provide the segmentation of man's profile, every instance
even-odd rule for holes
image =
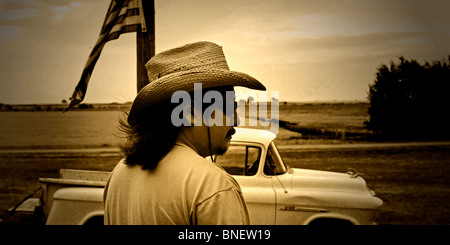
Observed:
[[[199,224],[217,224],[221,225],[242,224],[249,224],[249,215],[239,184],[219,166],[204,158],[224,154],[227,150],[232,136],[235,132],[234,128],[239,122],[236,112],[234,97],[234,85],[260,90],[265,90],[264,86],[254,78],[244,73],[229,70],[222,48],[218,45],[210,42],[198,42],[163,52],[150,59],[146,66],[150,83],[141,90],[136,97],[127,118],[127,122],[123,122],[122,126],[127,135],[127,142],[122,148],[124,157],[113,170],[104,192],[105,224],[153,224],[157,225],[174,224],[178,225]],[[171,97],[178,91],[184,91],[190,95],[189,103],[178,104],[172,102]],[[174,123],[174,118],[182,118],[185,123]],[[212,96],[205,101],[204,96],[208,93]]]

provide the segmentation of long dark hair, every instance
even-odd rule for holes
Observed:
[[[143,170],[152,170],[156,167],[160,160],[164,158],[172,148],[176,141],[181,128],[182,127],[175,127],[171,121],[171,114],[173,110],[177,105],[169,102],[164,102],[156,106],[154,106],[143,119],[132,126],[126,120],[128,115],[126,112],[124,118],[119,119],[119,130],[126,134],[126,142],[120,146],[126,165],[137,165],[141,166]]]
[[[172,111],[180,104],[172,103],[168,100],[153,107],[143,115],[139,121],[132,125],[127,122],[126,117],[119,120],[119,130],[126,134],[126,143],[119,146],[125,159],[125,164],[130,165],[141,165],[143,170],[151,170],[155,169],[158,163],[167,155],[174,145],[183,126],[178,127],[173,124],[171,120]],[[202,90],[202,98],[207,91],[214,90],[218,91],[224,94],[227,91],[233,91],[233,87],[229,86],[224,86],[205,89]],[[194,98],[194,92],[189,93],[192,103]],[[203,103],[202,110],[205,110],[209,104]]]

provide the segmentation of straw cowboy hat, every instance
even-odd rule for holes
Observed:
[[[149,109],[159,103],[170,99],[173,93],[180,90],[190,92],[194,91],[194,83],[201,83],[203,89],[224,86],[241,86],[253,89],[262,90],[266,90],[265,86],[254,78],[247,74],[230,70],[228,66],[221,46],[211,42],[198,42],[162,52],[151,58],[145,66],[146,67],[149,80],[149,84],[140,90],[133,103],[128,118],[128,123],[131,125],[135,124]]]

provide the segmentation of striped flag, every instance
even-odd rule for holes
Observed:
[[[70,100],[71,100],[69,107],[64,111],[67,111],[83,101],[87,90],[88,83],[96,63],[106,42],[116,39],[123,33],[132,32],[146,32],[146,25],[144,17],[144,13],[142,4],[142,0],[112,0],[110,5],[101,30],[100,35],[86,63],[80,79]]]

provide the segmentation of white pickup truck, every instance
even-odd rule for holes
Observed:
[[[236,128],[236,133],[233,137],[229,149],[225,155],[217,157],[216,161],[237,180],[241,187],[249,210],[251,224],[282,225],[333,224],[349,224],[362,225],[375,224],[375,219],[383,202],[375,196],[375,192],[368,189],[365,180],[359,176],[357,172],[343,173],[290,168],[284,163],[273,141],[277,136],[268,131],[255,129]],[[111,172],[61,169],[59,178],[40,178],[43,189],[39,202],[48,225],[103,224],[103,190]]]

